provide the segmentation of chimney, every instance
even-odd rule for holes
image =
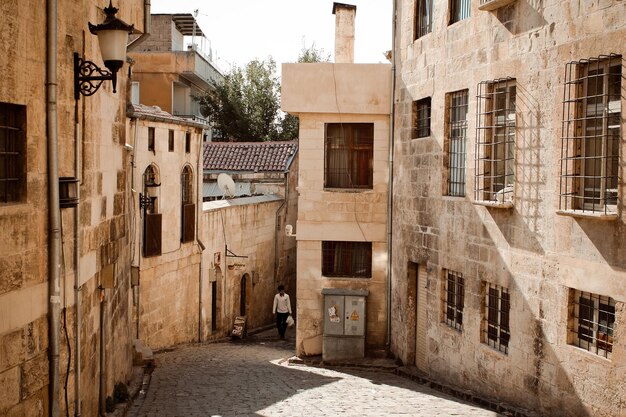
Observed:
[[[335,36],[335,63],[354,63],[354,42],[355,24],[356,6],[348,4],[334,2],[332,13],[336,15]]]

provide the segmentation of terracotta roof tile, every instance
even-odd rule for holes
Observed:
[[[297,141],[277,141],[275,142],[211,142],[205,143],[203,151],[204,170],[238,171],[255,172],[283,172],[288,170],[297,150]]]

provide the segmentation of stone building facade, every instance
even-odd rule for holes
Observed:
[[[296,352],[299,356],[323,354],[324,324],[328,316],[322,291],[339,292],[343,294],[366,294],[364,349],[376,349],[385,345],[387,334],[387,199],[388,190],[390,118],[391,66],[387,64],[352,64],[356,7],[335,3],[337,27],[336,32],[337,50],[336,63],[282,64],[282,109],[299,117],[299,142],[300,152],[298,218],[296,226],[298,291]],[[359,356],[356,351],[336,353]],[[345,318],[333,317],[341,326]],[[355,322],[364,318],[355,316]]]
[[[129,157],[125,149],[125,110],[127,77],[124,68],[119,72],[117,93],[113,93],[110,81],[106,81],[93,97],[80,97],[75,108],[73,52],[103,68],[97,38],[89,33],[87,23],[102,23],[108,1],[3,1],[0,6],[3,18],[0,24],[0,69],[3,75],[0,87],[0,322],[0,416],[37,416],[65,414],[64,394],[68,395],[70,414],[75,414],[77,405],[82,406],[82,415],[97,415],[101,397],[112,394],[114,383],[128,381],[132,367],[129,299],[130,295],[130,267],[129,224],[125,207],[129,197],[127,169]],[[62,208],[60,230],[50,230],[50,211],[59,210],[58,201],[50,201],[48,176],[53,162],[58,164],[58,176],[79,179],[80,198],[78,208]],[[50,242],[59,232],[61,237],[60,272],[60,297],[52,297],[49,280],[56,266],[50,260]],[[144,1],[130,0],[119,6],[118,17],[143,29]],[[47,93],[47,83],[55,82],[46,76],[47,59],[56,59],[56,99]],[[46,150],[53,131],[58,132],[58,158],[54,161]],[[58,369],[49,359],[52,340],[59,337]],[[50,305],[60,302],[60,318],[49,322]],[[57,24],[58,30],[46,35],[47,17]],[[59,6],[57,19],[45,7],[51,4]],[[57,116],[48,116],[47,99],[55,107]],[[59,50],[55,53],[47,47],[55,44]],[[65,385],[68,364],[70,375]]]
[[[202,231],[200,199],[202,182],[201,169],[202,134],[205,125],[171,115],[155,107],[140,105],[131,105],[128,110],[128,136],[132,150],[132,200],[131,205],[132,245],[131,264],[134,270],[133,288],[133,335],[154,350],[182,343],[196,341],[204,337],[199,320],[202,246],[198,241]]]
[[[551,0],[538,1],[398,0],[394,52],[396,65],[392,255],[392,350],[403,362],[446,384],[553,416],[614,416],[625,415],[623,373],[626,362],[626,256],[624,141],[626,5],[622,1],[578,2]]]

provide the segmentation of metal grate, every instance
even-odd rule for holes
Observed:
[[[329,277],[348,277],[371,278],[372,262],[372,242],[322,241],[322,243],[322,275]]]
[[[26,107],[7,103],[0,103],[0,203],[15,202],[20,201],[24,195],[25,175],[25,145]]]
[[[569,326],[570,340],[571,344],[606,358],[610,358],[613,346],[613,336],[615,321],[615,300],[609,297],[576,290],[570,290],[569,317]]]
[[[415,6],[414,40],[426,35],[427,34],[432,32],[433,14],[433,0],[417,0]]]
[[[464,279],[461,273],[445,270],[446,284],[446,288],[445,321],[447,325],[460,331],[462,330],[463,322],[464,296]]]
[[[510,338],[509,316],[510,314],[510,295],[507,288],[485,282],[485,305],[483,338],[483,342],[501,352],[508,354],[508,350]]]
[[[622,55],[611,54],[568,63],[566,67],[563,101],[563,118],[561,142],[560,209],[567,211],[572,210],[610,214],[616,213],[621,134],[622,66]]]
[[[489,81],[483,81],[477,85],[477,108],[475,158],[475,200],[501,203],[512,201],[514,186],[515,172],[516,102],[516,81],[513,77]]]
[[[450,24],[463,20],[470,17],[471,4],[471,0],[450,0]]]
[[[467,136],[468,90],[463,90],[449,94],[447,102],[448,106],[447,112],[448,118],[447,157],[448,166],[447,172],[448,176],[447,181],[448,187],[447,192],[449,196],[465,196],[466,141]]]
[[[428,97],[423,99],[413,102],[413,131],[412,138],[418,138],[426,137],[430,136],[431,118],[431,98]]]
[[[373,123],[328,123],[326,127],[325,152],[325,187],[330,188],[361,189],[371,189],[373,184],[373,141],[374,127]]]

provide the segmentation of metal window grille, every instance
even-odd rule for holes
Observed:
[[[148,151],[150,151],[154,152],[155,150],[155,128],[153,127],[149,127],[148,130]]]
[[[25,148],[26,107],[7,103],[0,103],[0,203],[15,202],[21,200],[24,194],[25,180]]]
[[[569,317],[569,323],[570,343],[578,347],[594,353],[605,358],[610,358],[613,346],[613,335],[615,323],[615,300],[609,297],[576,290],[570,290]]]
[[[484,81],[478,84],[477,91],[477,108],[475,158],[475,200],[480,201],[502,202],[512,201],[514,187],[515,169],[516,105],[516,81],[512,77],[490,81]]]
[[[450,24],[463,20],[470,17],[471,4],[471,0],[450,0]]]
[[[191,134],[190,132],[186,132],[185,137],[185,151],[186,153],[190,153],[191,151]]]
[[[371,189],[373,185],[373,139],[374,127],[373,123],[328,123],[326,127],[325,152],[325,187],[330,188],[365,189]]]
[[[329,277],[348,277],[371,278],[372,274],[372,242],[323,241],[322,244],[322,275]]]
[[[426,137],[430,136],[431,110],[431,98],[429,97],[413,102],[413,138],[419,138]]]
[[[611,54],[578,61],[566,64],[563,103],[563,118],[561,144],[560,209],[609,214],[617,212],[618,177],[621,139],[622,61],[621,55]]]
[[[414,39],[417,39],[427,34],[432,32],[433,14],[433,0],[416,0],[415,11],[415,16]]]
[[[181,173],[181,200],[182,204],[188,204],[192,203],[193,192],[192,181],[192,176],[191,169],[186,165]]]
[[[445,271],[446,283],[446,302],[445,321],[447,325],[460,331],[462,330],[463,322],[464,296],[464,279],[461,273],[450,271]]]
[[[485,302],[483,342],[501,352],[508,354],[508,350],[510,338],[509,316],[510,312],[510,295],[507,289],[497,285],[485,283]]]
[[[468,100],[468,90],[464,90],[449,94],[448,99],[448,107],[447,111],[448,119],[447,158],[448,167],[447,172],[448,176],[447,181],[448,186],[447,193],[451,196],[465,196],[465,177],[467,126]]]
[[[175,148],[175,134],[174,130],[169,130],[168,147],[168,151],[170,152],[174,152]]]
[[[150,192],[149,189],[158,185],[156,170],[154,166],[151,165],[146,168],[143,175],[144,187],[144,195],[151,197],[152,203],[146,206],[146,213],[150,214],[154,214],[158,213],[157,202],[157,198],[154,196],[150,196]]]

